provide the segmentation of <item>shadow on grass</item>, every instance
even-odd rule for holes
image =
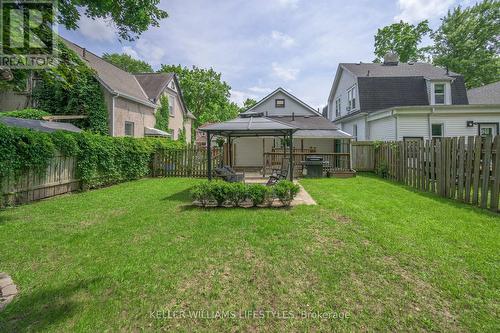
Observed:
[[[53,325],[70,318],[80,309],[80,303],[71,298],[79,292],[86,289],[91,285],[99,281],[101,279],[89,279],[80,281],[57,288],[49,289],[44,288],[36,290],[30,294],[23,294],[22,290],[16,297],[0,314],[0,331],[9,332],[43,331],[48,329]]]
[[[185,189],[181,191],[174,193],[169,196],[163,198],[162,200],[167,201],[187,202],[191,203],[190,190],[191,189]]]
[[[417,189],[410,186],[393,180],[382,178],[374,174],[367,173],[363,173],[363,177],[371,178],[390,185],[397,186],[416,194],[420,196],[428,199],[432,199],[440,203],[454,208],[471,211],[478,213],[481,213],[492,216],[499,216],[499,214],[491,211],[487,209],[483,208],[467,203],[458,201],[455,199],[448,198],[440,196],[438,194]]]

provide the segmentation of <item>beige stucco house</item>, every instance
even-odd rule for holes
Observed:
[[[123,136],[141,137],[150,136],[170,137],[177,140],[182,130],[186,132],[186,141],[191,143],[191,130],[194,117],[187,109],[183,100],[182,93],[176,75],[169,73],[151,73],[135,75],[122,70],[82,47],[67,40],[63,39],[64,43],[72,50],[96,72],[96,78],[100,82],[108,112],[109,135],[118,137]],[[0,111],[8,111],[30,107],[29,93],[18,93],[10,92],[2,94],[0,104]],[[169,133],[155,129],[156,119],[155,115],[160,105],[160,95],[168,96],[170,107]]]

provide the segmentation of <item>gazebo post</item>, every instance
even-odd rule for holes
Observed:
[[[232,162],[232,150],[231,135],[228,135],[227,146],[228,165],[231,167],[233,167]]]
[[[208,180],[211,181],[212,179],[212,161],[211,142],[211,135],[209,131],[207,131],[207,166]]]
[[[294,176],[293,175],[294,170],[293,169],[293,131],[290,131],[290,146],[289,151],[290,155],[289,164],[290,176],[289,174],[290,181],[293,181]]]

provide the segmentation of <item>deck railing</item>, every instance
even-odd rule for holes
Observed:
[[[304,168],[303,162],[305,161],[307,156],[313,155],[322,157],[324,162],[323,168],[325,173],[331,172],[330,173],[351,171],[351,164],[350,153],[341,153],[293,152],[294,177],[299,177],[303,174]],[[279,152],[265,152],[263,159],[263,176],[271,174],[273,170],[281,169],[283,158],[287,158],[291,155],[287,153]]]

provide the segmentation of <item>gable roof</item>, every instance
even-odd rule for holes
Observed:
[[[156,101],[164,89],[168,84],[174,76],[174,73],[168,73],[161,72],[157,73],[143,73],[133,74],[138,81],[151,101]]]
[[[60,37],[67,47],[73,51],[96,72],[97,78],[105,88],[113,94],[117,94],[124,98],[132,100],[153,108],[157,106],[152,103],[135,77],[135,76],[117,67],[82,47],[61,37]]]
[[[188,110],[184,100],[183,93],[175,73],[155,72],[157,73],[142,73],[134,74],[139,83],[148,96],[150,100],[156,103],[161,94],[173,79],[177,87],[177,92],[179,96],[181,101],[181,105],[184,113],[187,117],[193,119],[197,118]]]
[[[485,85],[481,87],[470,89],[467,93],[470,104],[500,104],[500,81]]]
[[[313,113],[315,115],[321,115],[318,111],[314,109],[310,106],[293,95],[284,89],[280,87],[274,91],[269,94],[262,99],[256,104],[247,110],[243,112],[243,114],[252,112],[252,110],[256,108],[271,98],[276,94],[278,93],[282,93],[284,94],[301,105],[309,111]]]

